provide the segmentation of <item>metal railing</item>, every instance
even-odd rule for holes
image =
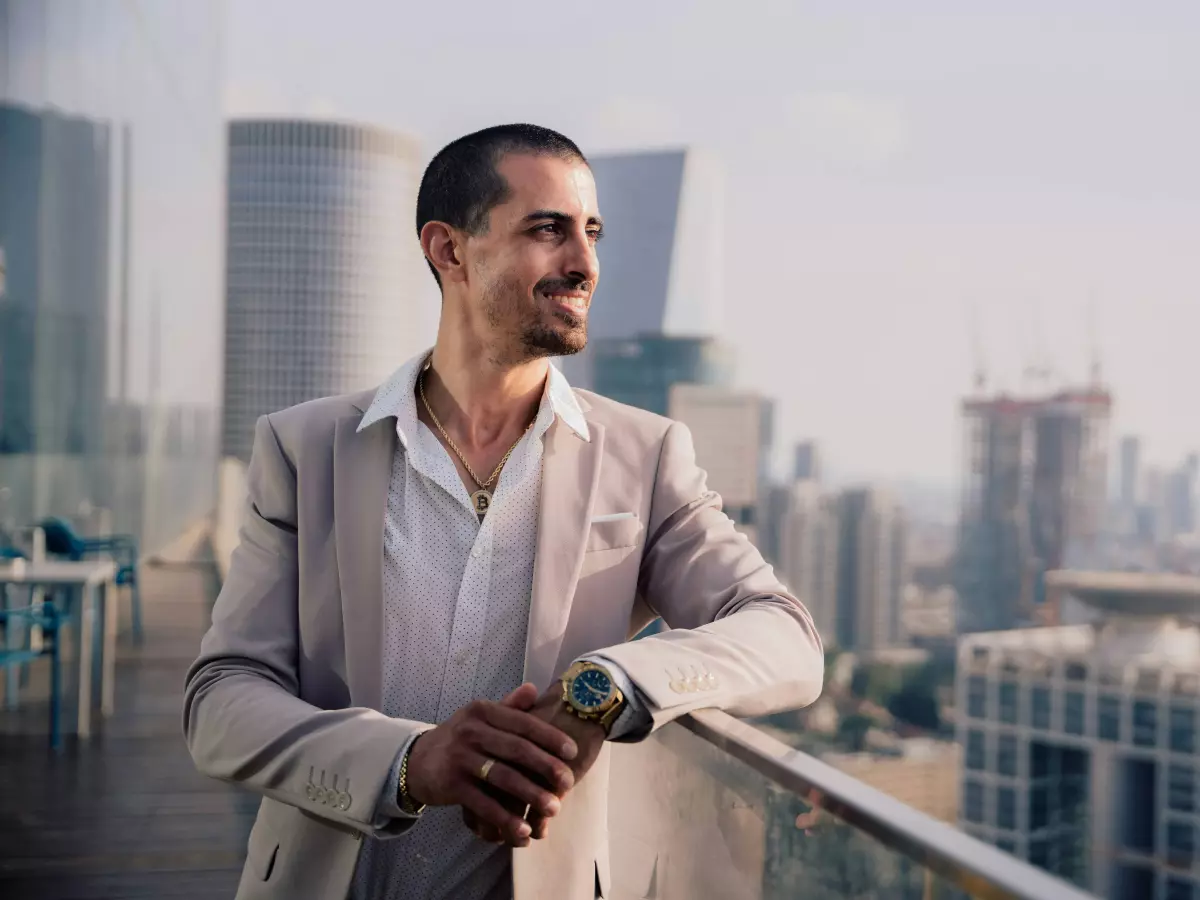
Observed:
[[[927,815],[732,716],[717,710],[698,710],[678,721],[680,725],[702,740],[754,770],[766,780],[828,813],[974,898],[982,900],[1097,900],[1094,896],[1050,874]]]

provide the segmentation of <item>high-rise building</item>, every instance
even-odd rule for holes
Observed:
[[[833,629],[826,633],[834,638],[830,642],[842,649],[870,653],[903,645],[905,638],[902,619],[904,593],[909,581],[908,540],[906,520],[902,509],[886,491],[872,488],[846,490],[838,499],[837,513],[838,517],[836,591],[837,598]]]
[[[1093,623],[974,634],[959,639],[957,678],[957,734],[964,761],[960,826],[976,836],[1112,900],[1200,897],[1200,878],[1195,873],[1200,823],[1200,762],[1196,720],[1200,712],[1200,628],[1195,623],[1200,604],[1200,578],[1136,573],[1058,572],[1047,576],[1049,590],[1066,592],[1090,609]]]
[[[697,462],[708,473],[708,486],[722,496],[725,511],[752,541],[757,537],[757,510],[764,483],[772,438],[773,404],[758,394],[704,385],[676,384],[671,389],[668,415],[689,427],[694,441]]]
[[[794,449],[791,483],[773,484],[766,488],[761,503],[759,539],[759,548],[767,560],[778,567],[784,565],[786,552],[784,548],[783,531],[786,526],[786,519],[793,504],[793,487],[802,482],[820,483],[819,456],[815,442],[801,442]]]
[[[677,384],[694,384],[728,388],[732,385],[733,359],[730,349],[715,338],[674,337],[650,334],[627,338],[604,339],[590,343],[592,389],[605,396],[662,415],[668,415],[671,387]]]
[[[314,398],[373,387],[397,366],[432,341],[424,308],[425,269],[411,218],[422,168],[419,149],[411,139],[373,127],[306,120],[241,120],[229,124],[228,217],[223,455],[248,460],[256,417]]]
[[[683,149],[593,156],[591,161],[607,236],[598,249],[602,275],[588,315],[589,344],[581,353],[561,359],[560,365],[572,384],[659,414],[680,417],[672,408],[671,391],[675,385],[688,384],[726,390],[732,385],[732,353],[714,337],[720,332],[723,251],[720,176],[714,160],[695,150]],[[726,509],[743,531],[754,532],[757,485],[752,497],[737,480],[718,472],[714,487],[725,495]],[[705,448],[707,422],[713,415],[701,405],[682,414],[698,416],[697,455],[724,470],[726,464]],[[657,621],[647,631],[662,627]]]
[[[818,631],[832,647],[837,632],[839,516],[836,498],[823,493],[816,481],[797,481],[783,490],[784,504],[778,526],[778,557],[776,561],[778,573],[785,584],[807,607],[814,618]]]
[[[1196,472],[1189,460],[1169,474],[1165,487],[1165,497],[1166,535],[1171,538],[1191,534],[1197,529],[1196,504]]]
[[[793,479],[797,481],[820,481],[821,473],[819,449],[814,441],[805,441],[797,444],[794,449],[793,470]]]
[[[0,103],[0,243],[13,261],[7,276],[9,301],[0,300],[0,453],[84,456],[103,453],[107,370],[108,296],[111,259],[110,205],[114,193],[112,146],[117,139],[111,122]]]
[[[0,256],[5,270],[0,298],[0,490],[7,488],[9,518],[23,524],[49,515],[75,517],[86,508],[107,510],[112,529],[137,536],[148,555],[211,511],[217,469],[217,411],[220,400],[222,115],[224,10],[220,4],[176,4],[166,15],[149,15],[134,4],[79,4],[62,0],[0,0]]]
[[[1124,511],[1133,511],[1139,503],[1139,482],[1141,474],[1141,441],[1137,436],[1127,435],[1122,438],[1119,447],[1119,506]]]
[[[1102,533],[1106,506],[1107,462],[1107,432],[1112,400],[1104,388],[1094,387],[1035,398],[977,397],[963,403],[966,471],[960,515],[958,554],[956,565],[960,632],[1004,629],[1031,620],[1044,598],[1043,573],[1063,566],[1078,553],[1086,554]]]
[[[723,295],[722,180],[715,160],[694,148],[594,156],[591,161],[607,235],[598,248],[602,275],[588,315],[589,346],[582,353],[562,359],[563,370],[574,386],[599,389],[598,380],[606,376],[593,371],[598,351],[613,346],[607,342],[662,338],[706,339],[720,333]],[[690,351],[682,344],[656,347],[668,363],[678,363],[687,353],[706,354],[706,349]]]

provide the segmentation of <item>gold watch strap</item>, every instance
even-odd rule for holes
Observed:
[[[604,728],[606,735],[610,733],[613,725],[627,706],[627,701],[622,691],[614,685],[614,688],[616,701],[611,708],[602,715],[599,720],[600,724]]]

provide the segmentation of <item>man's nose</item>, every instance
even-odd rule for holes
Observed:
[[[599,276],[600,267],[594,244],[585,234],[581,239],[572,240],[570,246],[570,255],[567,261],[568,276],[580,282],[587,282],[591,289],[594,289]]]

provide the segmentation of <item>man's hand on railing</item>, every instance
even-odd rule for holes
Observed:
[[[796,816],[795,827],[804,832],[806,836],[811,836],[814,828],[818,825],[824,816],[824,811],[821,805],[823,798],[822,792],[814,788],[806,795],[805,800],[810,806],[809,810]]]

